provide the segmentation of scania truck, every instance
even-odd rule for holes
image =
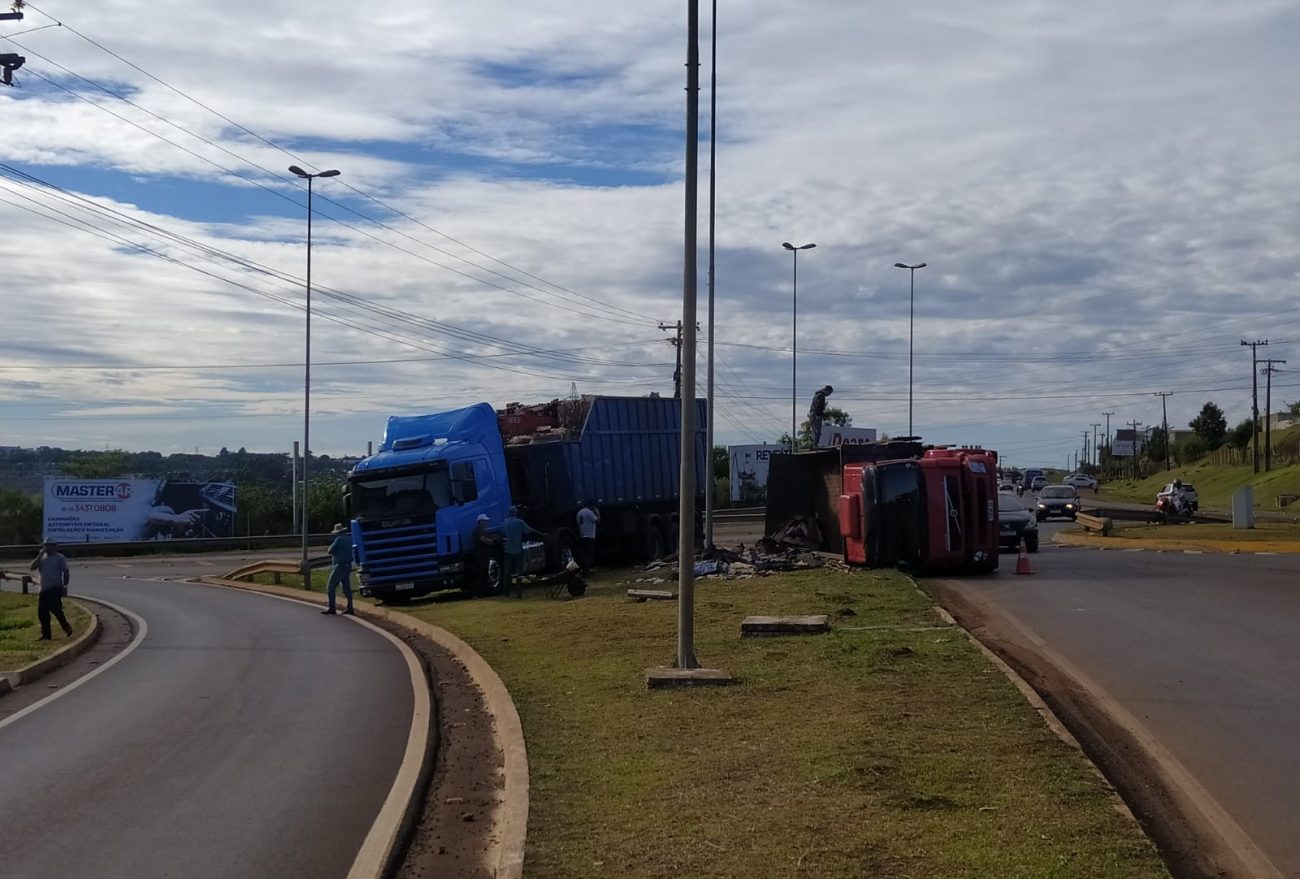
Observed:
[[[525,547],[529,574],[559,573],[570,561],[578,539],[576,515],[584,503],[594,503],[602,515],[597,534],[597,557],[657,558],[675,549],[679,491],[681,401],[669,398],[593,396],[522,409],[513,406],[498,414],[487,402],[429,415],[389,417],[379,451],[359,462],[349,475],[346,497],[362,593],[394,604],[439,590],[474,587],[473,532],[479,514],[487,515],[490,527],[500,525],[509,507],[516,506],[522,519],[546,537]],[[704,401],[697,401],[695,457],[697,508],[702,508],[706,457]]]

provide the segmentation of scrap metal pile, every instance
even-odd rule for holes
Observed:
[[[592,399],[589,395],[576,399],[554,399],[545,403],[536,404],[510,403],[497,413],[501,432],[507,445],[519,445],[566,440],[576,438],[580,432],[592,405]]]

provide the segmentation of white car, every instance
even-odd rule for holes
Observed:
[[[1096,491],[1099,485],[1098,480],[1093,477],[1086,474],[1073,474],[1065,478],[1064,483],[1079,489],[1087,488]]]

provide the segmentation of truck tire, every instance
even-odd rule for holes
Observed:
[[[576,559],[577,538],[573,531],[567,528],[558,528],[549,535],[547,541],[547,556],[548,566],[551,570],[556,572],[564,570],[568,562]]]
[[[658,516],[646,519],[643,528],[643,554],[645,561],[652,562],[662,558],[667,554],[667,546]]]

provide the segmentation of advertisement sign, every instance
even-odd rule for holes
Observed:
[[[823,425],[819,447],[824,448],[831,448],[847,444],[859,444],[877,441],[877,430],[872,428],[852,427],[840,427],[828,425]]]
[[[194,483],[155,479],[73,479],[47,478],[44,487],[44,538],[62,543],[112,542],[234,536],[236,504],[236,485],[223,482]]]
[[[759,505],[765,503],[770,459],[772,455],[788,453],[788,448],[782,445],[766,444],[729,446],[730,468],[730,492],[731,500],[745,505]]]

